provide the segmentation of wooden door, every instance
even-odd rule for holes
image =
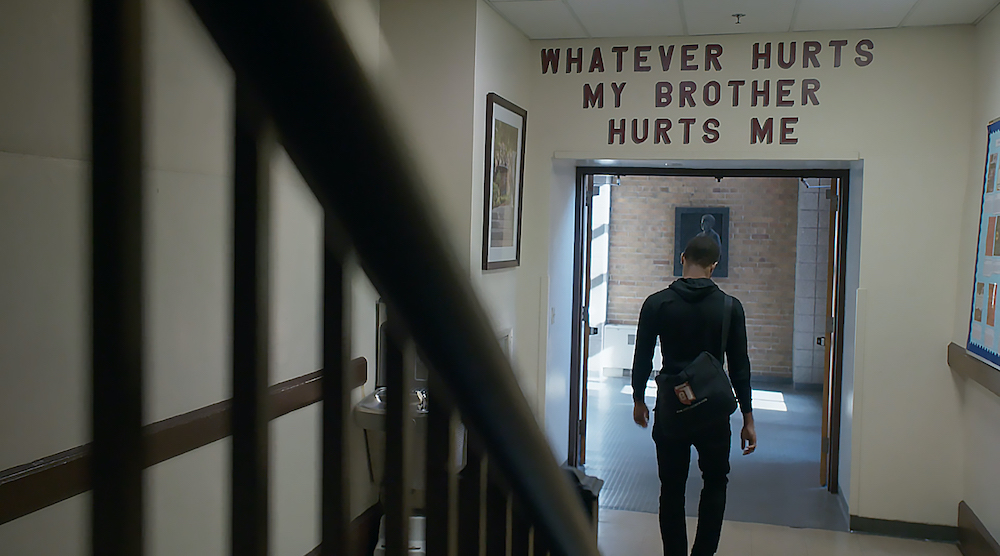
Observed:
[[[593,176],[579,171],[577,197],[575,207],[574,270],[573,285],[573,302],[570,369],[569,430],[567,464],[574,466],[581,464],[585,461],[585,423],[587,396],[586,385],[589,332],[590,243],[591,237]]]
[[[587,425],[589,362],[591,333],[590,318],[591,268],[593,233],[593,204],[594,188],[593,179],[587,183],[585,214],[584,220],[586,235],[584,245],[583,289],[584,295],[581,323],[582,352],[581,361],[581,389],[580,422],[579,428],[580,442],[579,463],[582,465],[586,463],[586,449]]]
[[[840,380],[842,369],[841,355],[842,337],[841,309],[843,302],[843,273],[841,256],[844,250],[846,222],[845,218],[844,195],[846,188],[845,181],[839,178],[831,178],[827,196],[829,200],[829,231],[827,269],[827,287],[824,374],[820,480],[822,485],[827,487],[830,492],[836,493],[838,488],[840,397],[841,393]]]

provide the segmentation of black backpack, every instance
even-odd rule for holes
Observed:
[[[717,358],[707,351],[703,351],[689,364],[676,374],[659,373],[655,380],[657,385],[656,420],[654,427],[665,427],[669,430],[678,431],[694,430],[704,425],[728,416],[735,412],[738,406],[730,378]],[[726,351],[733,303],[732,297],[725,295],[721,342],[723,357]]]

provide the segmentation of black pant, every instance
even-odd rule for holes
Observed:
[[[698,450],[698,463],[701,470],[704,484],[699,502],[697,531],[691,556],[710,556],[716,553],[720,538],[724,515],[728,480],[731,433],[729,417],[692,431],[678,434],[668,434],[654,425],[653,436],[656,447],[659,477],[661,484],[659,521],[665,556],[687,556],[687,535],[685,519],[685,495],[692,445]]]

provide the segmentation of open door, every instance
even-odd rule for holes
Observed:
[[[833,313],[835,309],[834,299],[835,255],[835,231],[836,211],[831,201],[829,215],[828,252],[826,274],[827,291],[826,296],[826,326],[824,340],[825,351],[824,368],[823,397],[822,428],[820,466],[820,484],[827,487],[829,480],[830,424],[832,420],[830,399],[833,373],[832,343],[833,329]],[[831,183],[831,187],[827,190],[828,198],[832,201],[835,186]]]
[[[593,176],[589,176],[586,185],[586,198],[584,222],[586,233],[586,239],[584,243],[583,290],[584,303],[581,309],[581,336],[582,340],[581,369],[581,395],[579,435],[579,464],[583,466],[586,462],[587,420],[589,368],[591,337],[594,332],[590,322],[591,280],[591,271],[593,236],[593,200],[595,187]]]
[[[822,484],[832,493],[837,493],[839,480],[840,410],[842,369],[843,321],[841,313],[843,305],[843,255],[845,247],[846,213],[843,201],[846,191],[846,180],[839,178],[830,178],[830,187],[827,191],[830,203],[827,278],[826,329],[824,339],[825,351],[820,478]]]
[[[568,461],[581,465],[586,464],[589,395],[588,386],[592,376],[599,380],[603,369],[602,359],[604,327],[607,311],[610,200],[612,184],[617,182],[617,176],[607,174],[581,175],[577,234],[580,239],[577,265],[574,280],[581,301],[577,304],[580,312],[573,317],[578,326],[574,331],[573,355],[579,359],[573,359],[573,373],[578,379],[579,390],[571,391],[578,406],[571,407],[570,420],[571,424],[570,453]]]
[[[567,465],[576,466],[585,463],[587,384],[587,362],[589,351],[589,296],[590,282],[589,278],[591,230],[592,215],[591,211],[593,188],[593,176],[579,171],[577,176],[576,225],[576,234],[574,250],[573,321],[575,325],[572,330],[571,347],[569,435]]]

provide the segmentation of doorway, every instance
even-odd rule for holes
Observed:
[[[730,519],[785,525],[846,529],[845,513],[838,498],[841,380],[843,369],[844,263],[846,252],[848,170],[718,170],[583,167],[577,170],[577,183],[574,318],[571,387],[569,460],[606,480],[602,507],[656,512],[658,492],[655,455],[648,431],[631,424],[631,349],[638,309],[645,297],[665,287],[681,273],[676,269],[687,214],[713,214],[716,228],[728,245],[723,255],[728,267],[716,280],[722,289],[740,298],[747,309],[753,379],[755,416],[762,447],[751,457],[732,456]],[[693,457],[688,509],[694,512],[701,480]],[[655,382],[648,382],[646,403],[651,409],[655,401]],[[775,501],[774,512],[761,504],[762,499]],[[734,428],[742,424],[739,416],[733,417]]]

